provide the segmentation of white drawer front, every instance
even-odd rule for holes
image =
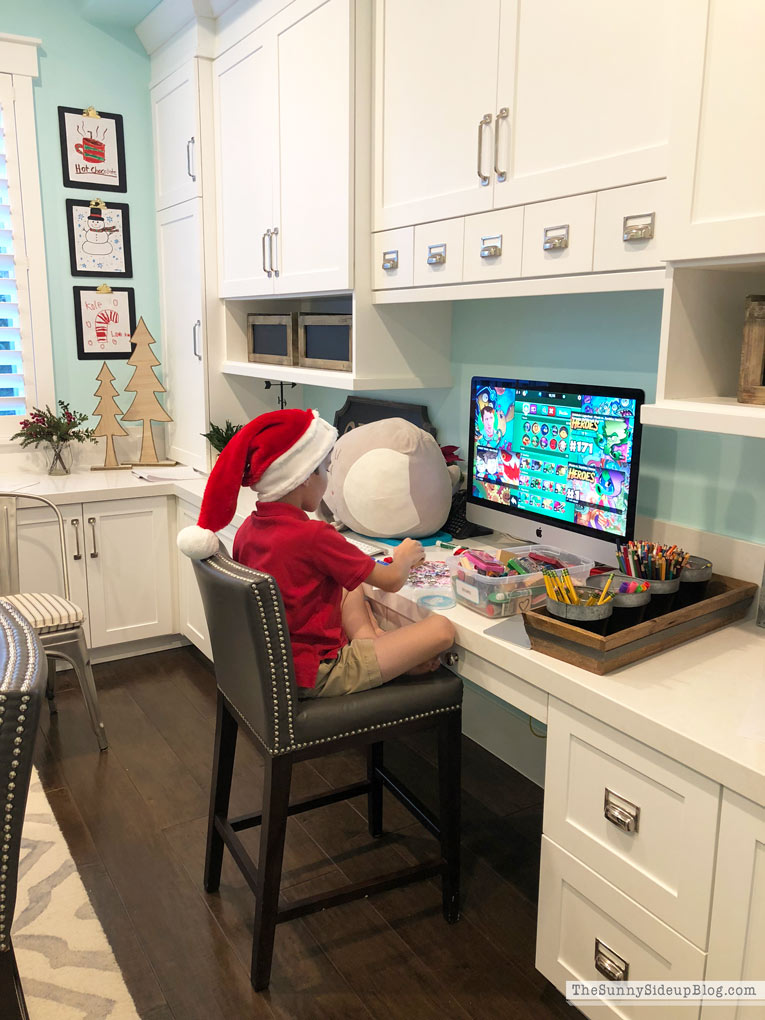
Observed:
[[[521,274],[524,211],[522,206],[466,217],[465,224],[463,278],[464,282],[518,278]]]
[[[588,273],[592,268],[596,197],[594,193],[526,206],[524,220],[522,273],[523,277]]]
[[[627,965],[626,981],[672,981],[701,979],[704,974],[706,955],[550,840],[543,836],[542,846],[536,956],[536,967],[564,994],[566,981],[609,982],[608,978],[595,966],[596,948],[614,963],[621,961]],[[603,1000],[595,1004],[575,1003],[585,1016],[598,1020],[617,1017],[627,1020],[642,1020],[653,1015],[662,1020],[690,1020],[699,1016],[700,1007],[671,1003],[649,1006],[617,1000]]]
[[[701,948],[706,948],[718,817],[720,787],[701,775],[553,698],[549,704],[544,833]],[[639,809],[636,831],[626,831],[605,816],[606,789],[612,793],[611,802],[629,814],[631,804]]]
[[[413,261],[414,227],[406,227],[372,234],[373,282],[373,289],[383,289],[413,286]]]
[[[464,218],[458,218],[415,226],[414,249],[414,285],[419,286],[460,283],[462,279],[464,227]]]
[[[593,270],[598,271],[607,271],[656,267],[662,264],[657,256],[665,224],[664,211],[664,198],[666,190],[666,179],[642,184],[598,192],[596,207],[595,238]]]

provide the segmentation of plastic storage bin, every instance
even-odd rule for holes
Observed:
[[[447,558],[454,594],[457,602],[485,616],[493,618],[508,617],[545,603],[546,593],[542,572],[496,577],[489,577],[460,565],[460,556],[454,555]],[[560,549],[543,545],[528,545],[507,550],[512,557],[525,556],[532,551],[556,558],[567,567],[573,582],[585,584],[594,564],[593,560],[583,558]],[[497,557],[503,550],[496,550]]]

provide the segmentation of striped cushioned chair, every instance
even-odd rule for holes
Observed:
[[[56,712],[54,687],[57,659],[63,659],[73,667],[81,688],[92,726],[102,751],[108,747],[104,725],[101,718],[95,684],[83,627],[84,611],[71,601],[62,515],[55,504],[43,497],[0,491],[0,602],[19,611],[37,632],[48,661],[48,680],[46,693],[51,714]],[[18,503],[20,499],[40,503],[50,508],[56,516],[58,524],[64,596],[48,593],[20,593],[17,523]]]

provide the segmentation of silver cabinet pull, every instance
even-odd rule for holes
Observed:
[[[653,239],[655,230],[655,212],[629,215],[624,217],[623,222],[623,241],[628,242],[632,242]],[[637,223],[629,223],[636,220],[648,221]]]
[[[399,254],[398,250],[390,250],[382,252],[382,269],[388,271],[396,270],[399,266]]]
[[[543,250],[559,250],[569,248],[569,224],[554,226],[545,228],[543,234]]]
[[[271,252],[270,239],[271,231],[270,228],[262,235],[262,260],[263,272],[268,276],[266,277],[271,278],[272,274],[271,268],[266,266],[266,247],[267,239],[269,239],[268,244],[269,260],[271,256]]]
[[[446,260],[446,253],[447,245],[444,243],[440,244],[429,245],[428,248],[427,265],[438,265],[445,264]]]
[[[615,794],[605,787],[604,800],[604,817],[610,822],[627,833],[637,833],[639,829],[640,808]]]
[[[499,169],[498,165],[499,151],[499,129],[501,120],[508,118],[509,114],[508,108],[504,107],[497,112],[495,123],[494,158],[494,171],[496,176],[496,180],[501,183],[506,181],[507,177],[507,172]]]
[[[70,523],[74,529],[75,539],[75,545],[76,551],[73,557],[75,561],[82,559],[81,549],[80,546],[79,519],[72,519]]]
[[[201,328],[201,320],[198,319],[194,324],[192,332],[193,348],[193,353],[196,358],[201,361],[202,359],[202,355],[199,349],[198,340],[199,332]]]
[[[595,942],[594,961],[596,970],[609,980],[614,981],[627,981],[629,973],[629,963],[623,959],[606,945],[596,938]]]
[[[485,186],[489,184],[490,180],[490,175],[483,174],[482,169],[482,155],[484,127],[490,125],[492,121],[492,114],[488,113],[483,116],[478,125],[478,142],[477,165],[477,172],[481,186]]]
[[[270,232],[270,266],[275,278],[278,278],[280,274],[278,266],[279,265],[278,254],[278,242],[279,228],[275,226]]]
[[[486,258],[499,257],[502,253],[503,234],[488,235],[481,238],[480,258]]]
[[[192,150],[195,145],[195,139],[193,136],[186,142],[187,156],[187,174],[191,179],[192,181],[196,181],[196,176],[194,172]]]
[[[98,553],[96,543],[96,517],[89,517],[88,522],[91,526],[92,530],[93,550],[90,554],[90,558],[98,558]]]

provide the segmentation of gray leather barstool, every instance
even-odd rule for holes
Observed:
[[[15,909],[19,855],[26,803],[31,776],[33,751],[47,674],[46,657],[33,627],[15,607],[0,598],[0,806],[2,810],[0,829],[0,1014],[4,1020],[29,1020],[11,939],[11,925]]]
[[[193,563],[204,605],[214,657],[218,691],[218,704],[204,884],[208,893],[219,889],[224,846],[228,848],[256,898],[251,980],[256,991],[269,985],[276,924],[325,908],[440,874],[444,915],[450,923],[459,919],[461,737],[462,681],[446,670],[352,695],[298,701],[289,638],[280,594],[273,577],[240,565],[223,554]],[[367,882],[352,884],[331,893],[280,906],[279,893],[287,816],[366,793],[370,835],[382,834],[382,794],[386,786],[440,842],[440,856]],[[437,729],[440,813],[436,818],[383,764],[383,738],[430,727]],[[289,801],[292,765],[351,747],[367,747],[367,779],[316,797]],[[247,725],[265,762],[263,812],[229,819],[228,811],[238,725]],[[259,863],[256,867],[238,836],[238,831],[261,824]]]

